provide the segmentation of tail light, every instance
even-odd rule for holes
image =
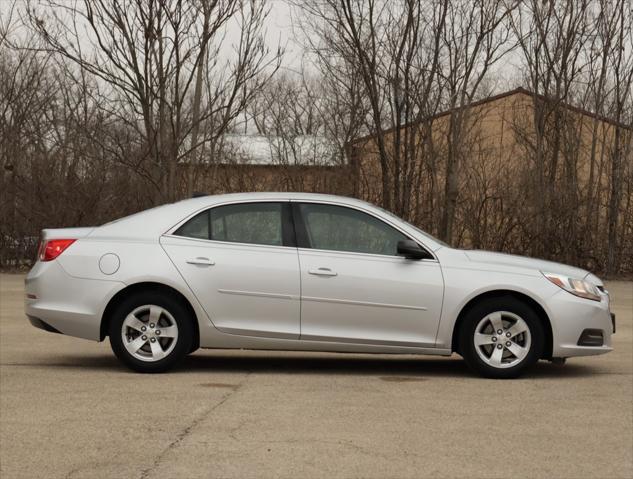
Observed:
[[[54,239],[47,241],[41,241],[38,250],[38,256],[39,260],[44,262],[53,260],[56,258],[73,243],[77,240],[75,239]]]

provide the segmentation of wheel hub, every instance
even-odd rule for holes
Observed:
[[[153,362],[162,359],[171,353],[175,346],[178,336],[178,328],[174,317],[165,309],[156,305],[145,305],[134,309],[124,320],[121,332],[123,344],[128,352],[137,359],[148,362]]]
[[[515,366],[526,358],[530,350],[531,336],[527,323],[519,316],[513,313],[505,311],[498,311],[487,315],[479,322],[475,330],[474,344],[480,358],[487,364],[496,368],[507,368]]]

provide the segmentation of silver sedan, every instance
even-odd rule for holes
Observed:
[[[124,364],[139,372],[165,372],[198,347],[401,354],[461,355],[472,369],[485,377],[514,378],[537,361],[609,353],[616,320],[609,312],[609,296],[599,278],[582,269],[551,262],[491,252],[454,249],[386,211],[359,200],[325,195],[290,193],[249,193],[195,198],[154,208],[95,228],[43,229],[37,261],[26,279],[25,312],[34,327],[100,342],[108,336],[114,353]]]

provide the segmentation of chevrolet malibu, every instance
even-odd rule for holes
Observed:
[[[609,297],[600,279],[586,271],[563,264],[491,252],[454,249],[382,209],[355,199],[323,195],[291,193],[247,193],[194,198],[154,208],[95,228],[43,229],[37,261],[26,279],[25,312],[33,325],[44,330],[97,341],[108,338],[115,356],[133,370],[146,373],[164,372],[198,348],[217,348],[402,354],[461,355],[472,370],[489,378],[514,378],[541,358],[556,361],[571,357],[609,353],[616,320],[609,312]]]

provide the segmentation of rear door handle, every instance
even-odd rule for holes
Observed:
[[[325,268],[321,267],[323,268],[313,269],[309,270],[308,273],[313,275],[322,276],[337,276],[337,273],[333,271],[329,268]]]
[[[199,265],[207,266],[211,266],[215,264],[215,262],[205,257],[195,257],[197,258],[186,260],[187,265],[188,264]]]

